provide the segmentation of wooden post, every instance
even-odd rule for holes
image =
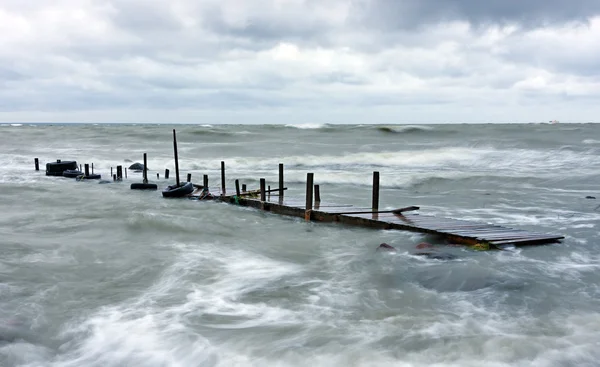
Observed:
[[[94,165],[92,162],[91,167],[91,172],[93,176],[94,173]]]
[[[167,179],[169,178],[169,169],[165,169],[165,175],[164,173],[165,179]]]
[[[268,199],[270,200],[271,192],[271,187],[269,184],[267,190],[268,195]]]
[[[61,160],[59,159],[56,160],[57,163],[61,163]]]
[[[266,182],[264,178],[260,178],[260,200],[264,202],[266,199],[265,184]]]
[[[122,180],[123,177],[122,172],[122,165],[121,167],[120,165],[116,167],[116,174],[117,180]]]
[[[159,173],[157,173],[157,179],[159,179]]]
[[[82,166],[80,163],[79,167],[79,171],[82,171]]]
[[[236,193],[236,195],[239,197],[241,193],[240,192],[240,186],[239,181],[237,178],[235,181]]]
[[[113,175],[113,168],[111,165],[111,178]]]
[[[113,181],[116,181],[117,180],[117,176],[115,173],[113,176]]]
[[[204,174],[206,175],[203,175],[203,187],[206,191],[208,188],[209,183],[208,180],[208,175]]]
[[[378,211],[379,207],[379,172],[374,170],[373,174],[372,205],[372,211]]]
[[[124,170],[125,174],[125,178],[127,178],[127,169],[125,166]]]
[[[247,191],[247,187],[246,184],[242,184],[242,192],[246,192]]]
[[[191,173],[188,173],[187,176],[187,182],[191,182],[191,175],[192,177]]]
[[[225,181],[225,162],[223,161],[221,161],[221,181],[222,195],[224,195],[226,194]]]
[[[306,195],[305,221],[306,220],[310,220],[313,202],[313,184],[314,174],[312,173],[307,173]]]
[[[315,203],[320,203],[320,186],[318,185],[314,185],[314,194],[315,200],[314,198]]]
[[[284,192],[283,187],[284,189],[284,167],[283,163],[280,163],[279,166],[279,196],[280,200],[284,199],[283,198]]]
[[[147,174],[147,153],[144,153],[143,156],[144,165],[143,178],[143,183],[146,184],[148,183]],[[157,174],[157,180],[158,178],[158,172]]]
[[[173,130],[173,138],[174,150],[175,164],[176,182],[176,186],[179,187],[180,185],[179,175],[178,156],[177,144],[176,137],[176,132],[174,128]]]
[[[37,171],[39,171],[39,160],[38,158],[34,158],[34,163],[36,172]]]
[[[84,166],[85,170],[85,177],[88,177],[90,175],[89,170],[89,164],[86,163]]]

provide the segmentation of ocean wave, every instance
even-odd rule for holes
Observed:
[[[375,129],[381,132],[386,133],[402,134],[415,133],[419,133],[433,131],[436,129],[432,126],[428,125],[387,125],[383,126],[379,125],[376,125]]]
[[[284,125],[285,127],[299,129],[322,129],[331,127],[332,125],[325,123],[302,123],[300,124],[288,124]]]

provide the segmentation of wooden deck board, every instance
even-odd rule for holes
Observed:
[[[243,197],[237,200],[230,196],[221,196],[217,199],[272,212],[278,214],[299,217],[315,221],[330,222],[336,222],[348,225],[367,227],[377,229],[386,229],[401,230],[439,235],[446,237],[450,242],[467,244],[488,243],[492,245],[525,245],[555,242],[565,237],[552,235],[501,226],[483,222],[477,222],[460,219],[438,217],[411,212],[406,212],[399,215],[386,210],[379,212],[373,212],[371,208],[357,207],[352,205],[321,202],[310,211],[305,211],[305,201],[288,198],[281,200],[277,197],[272,197],[263,202],[256,198]]]

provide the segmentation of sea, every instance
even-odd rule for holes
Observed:
[[[484,124],[378,125],[38,124],[0,124],[0,366],[412,366],[502,366],[579,367],[600,366],[600,124]],[[380,172],[380,211],[415,205],[421,214],[475,221],[563,236],[561,243],[483,251],[447,245],[444,239],[418,233],[353,227],[337,223],[311,222],[220,202],[162,198],[161,190],[176,181],[172,130],[176,129],[180,177],[200,185],[206,173],[212,193],[221,191],[220,162],[225,161],[227,190],[233,190],[235,180],[257,190],[261,177],[273,188],[278,185],[278,164],[284,163],[286,198],[305,199],[307,173],[313,173],[323,202],[371,206],[373,171]],[[78,180],[45,175],[45,165],[58,159],[92,165],[103,180]],[[148,154],[148,179],[159,186],[159,191],[132,191],[129,184],[142,182],[142,174],[129,169],[123,181],[113,182],[110,169],[143,161],[143,153]],[[437,250],[454,256],[449,260],[419,256],[416,246],[425,241]],[[382,242],[397,248],[395,252],[376,250]],[[34,158],[40,158],[40,171],[34,170]]]

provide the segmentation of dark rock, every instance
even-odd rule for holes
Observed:
[[[383,243],[378,246],[377,251],[381,250],[384,251],[394,252],[397,250],[394,247],[385,243]]]
[[[135,163],[129,166],[130,171],[131,170],[138,171],[143,171],[144,169],[144,165],[140,163]]]
[[[592,196],[587,196],[584,198],[589,199],[596,199],[596,197]]]

